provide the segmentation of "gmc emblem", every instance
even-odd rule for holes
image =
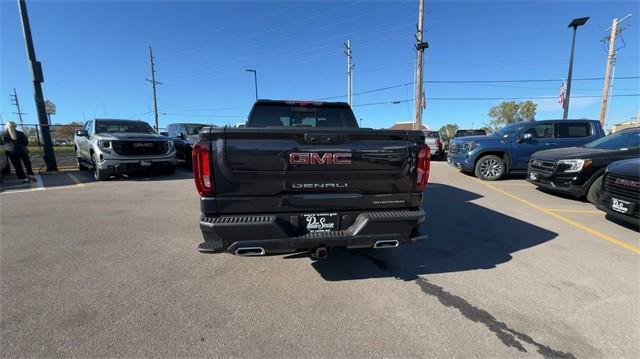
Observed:
[[[627,187],[636,188],[640,188],[640,181],[636,181],[625,179],[620,178],[616,178],[615,180],[615,184]]]
[[[300,153],[289,153],[289,163],[293,165],[333,165],[331,164],[340,165],[347,165],[352,164],[351,158],[352,154],[350,153],[325,153],[321,155],[315,152],[304,152]]]

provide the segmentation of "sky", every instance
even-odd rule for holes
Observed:
[[[53,124],[97,118],[133,118],[153,122],[148,46],[153,48],[157,72],[160,127],[173,122],[212,123],[218,125],[243,123],[255,99],[253,74],[244,70],[257,69],[259,98],[276,99],[328,99],[346,102],[347,82],[343,42],[351,39],[353,56],[353,110],[364,127],[384,128],[413,118],[415,46],[418,0],[406,1],[56,1],[27,1],[37,57],[44,69],[44,96],[58,106]],[[639,1],[425,1],[424,28],[429,47],[425,52],[424,78],[427,101],[423,122],[434,130],[447,123],[456,123],[462,128],[479,127],[488,120],[488,109],[508,98],[531,99],[538,104],[537,119],[562,118],[562,109],[556,98],[540,100],[536,97],[557,97],[562,80],[567,77],[572,31],[567,25],[574,18],[590,16],[588,23],[578,29],[571,96],[595,96],[571,99],[569,117],[598,119],[603,80],[578,80],[604,76],[607,57],[604,39],[613,18],[633,13],[615,47],[619,48],[613,91],[606,124],[623,122],[638,115],[640,96],[640,87],[640,80],[623,78],[640,76]],[[0,0],[1,83],[0,110],[4,121],[18,121],[9,97],[16,88],[26,123],[37,123],[31,76],[27,61],[16,0]],[[472,80],[553,80],[547,82],[457,83],[445,82]]]

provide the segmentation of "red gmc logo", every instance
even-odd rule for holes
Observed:
[[[346,165],[352,164],[351,158],[352,154],[350,153],[325,153],[321,155],[319,153],[311,152],[304,152],[300,153],[289,153],[289,163],[295,165]]]
[[[640,181],[636,181],[625,179],[620,178],[616,178],[615,180],[615,184],[621,185],[626,187],[639,188],[640,188]]]

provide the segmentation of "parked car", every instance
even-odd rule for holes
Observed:
[[[559,148],[578,146],[592,141],[605,135],[599,121],[589,120],[547,120],[541,121],[522,122],[506,126],[491,135],[485,136],[473,136],[458,138],[454,138],[451,142],[448,154],[448,163],[461,170],[474,173],[476,177],[485,180],[497,180],[507,173],[526,173],[531,155],[536,152],[544,149]]]
[[[600,210],[605,211],[609,217],[640,227],[640,158],[635,158],[622,161],[615,162],[608,166],[603,178],[599,199],[597,206]]]
[[[597,198],[606,167],[614,161],[640,157],[640,127],[623,130],[580,146],[539,151],[533,154],[529,163],[527,180],[541,188],[552,191],[566,193],[579,198],[586,196],[589,202],[596,204],[598,200]]]
[[[345,103],[259,100],[255,103],[244,128],[204,128],[194,149],[194,179],[200,198],[200,226],[205,241],[199,245],[199,251],[213,253],[227,252],[239,255],[262,255],[270,253],[310,250],[316,258],[326,257],[328,248],[339,246],[351,248],[387,248],[427,238],[418,230],[426,214],[420,207],[430,168],[430,153],[422,131],[375,130],[368,128],[359,128],[351,108]]]
[[[475,136],[484,136],[488,134],[484,131],[486,130],[478,129],[460,129],[462,130],[457,130],[454,136],[454,138],[462,137]]]
[[[76,131],[74,141],[78,165],[81,170],[92,169],[95,180],[104,180],[115,174],[125,174],[140,170],[160,170],[166,173],[171,173],[175,172],[176,161],[173,141],[169,140],[164,136],[158,135],[148,123],[142,121],[113,119],[95,119],[86,122],[83,129]]]
[[[172,123],[167,126],[167,136],[172,140],[173,140],[176,152],[176,159],[183,160],[190,166],[192,162],[192,150],[193,146],[198,140],[198,135],[201,129],[205,126],[211,126],[209,125],[194,123]]]
[[[425,139],[425,143],[429,146],[432,160],[441,160],[444,158],[444,154],[443,143],[441,139],[439,131],[424,131]]]

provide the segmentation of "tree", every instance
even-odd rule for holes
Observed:
[[[71,140],[74,138],[75,130],[82,127],[84,125],[79,122],[72,122],[65,125],[57,125],[53,126],[54,131],[56,139],[62,139]]]
[[[451,139],[455,136],[456,131],[459,129],[458,125],[454,124],[446,124],[441,127],[439,131],[441,136],[443,140],[447,141]]]
[[[491,125],[497,128],[506,125],[519,122],[536,120],[535,119],[537,104],[530,100],[523,102],[505,101],[496,106],[492,107],[489,111],[488,115],[491,119]]]

